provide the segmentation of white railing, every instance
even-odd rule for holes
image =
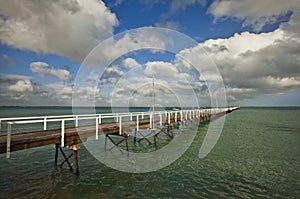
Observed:
[[[63,148],[65,141],[65,131],[66,127],[65,125],[66,121],[75,121],[75,127],[79,127],[79,120],[95,120],[95,139],[98,140],[99,134],[99,124],[102,124],[103,119],[110,119],[114,120],[119,123],[119,134],[122,135],[122,123],[129,120],[124,120],[124,118],[129,118],[130,121],[135,121],[137,130],[139,130],[139,118],[143,119],[148,116],[149,118],[149,127],[150,129],[154,128],[155,123],[154,118],[159,116],[159,125],[162,126],[163,121],[163,114],[167,120],[170,125],[171,121],[171,117],[175,116],[175,123],[178,119],[178,114],[180,115],[180,119],[182,122],[186,120],[198,119],[205,114],[212,115],[218,114],[226,112],[229,108],[223,108],[219,109],[203,109],[181,110],[162,111],[148,112],[140,112],[118,113],[89,114],[73,115],[44,116],[30,117],[0,118],[0,131],[2,124],[7,124],[7,151],[6,155],[8,159],[10,156],[11,135],[12,131],[12,124],[24,124],[43,123],[43,130],[47,130],[47,124],[51,122],[60,122],[61,138],[61,145]],[[234,107],[229,110],[235,110],[238,107]]]

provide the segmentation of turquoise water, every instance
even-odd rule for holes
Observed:
[[[201,124],[198,133],[189,149],[177,160],[170,165],[158,171],[141,174],[134,174],[117,171],[105,166],[92,157],[83,146],[79,152],[79,163],[81,175],[78,177],[70,172],[66,166],[62,168],[54,166],[54,146],[48,146],[21,151],[13,152],[10,159],[6,159],[4,154],[0,154],[0,198],[300,198],[300,108],[242,108],[227,115],[223,131],[216,145],[209,155],[203,159],[198,158],[199,150],[205,136],[209,124]],[[0,109],[0,114],[3,115],[7,110]],[[43,114],[39,110],[31,111],[33,112]],[[56,110],[60,115],[62,110]],[[158,142],[164,139],[159,137]]]

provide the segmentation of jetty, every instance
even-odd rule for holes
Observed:
[[[78,156],[78,151],[80,148],[80,143],[85,142],[90,138],[98,140],[99,136],[105,136],[105,149],[108,140],[112,142],[114,147],[118,147],[124,141],[128,152],[128,137],[133,134],[134,140],[134,144],[142,140],[146,140],[150,144],[156,145],[158,134],[163,133],[173,139],[173,129],[178,128],[183,125],[187,125],[188,121],[204,122],[209,120],[215,116],[220,116],[238,109],[240,107],[232,107],[230,108],[191,109],[185,110],[173,110],[142,112],[116,113],[94,114],[68,115],[49,116],[27,117],[0,118],[0,128],[4,129],[6,133],[0,133],[0,154],[6,153],[6,158],[10,158],[11,152],[49,145],[55,145],[55,163],[57,166],[59,150],[65,160],[60,165],[67,163],[71,171],[74,171],[69,160],[73,155],[74,157],[76,174],[79,175]],[[34,125],[39,124],[40,130],[29,131],[17,132],[12,132],[13,126],[22,124],[27,124]],[[83,121],[93,121],[93,124],[83,125],[78,125]],[[60,123],[59,128],[51,128],[51,123]],[[70,155],[66,155],[63,148],[67,148],[72,151]],[[118,136],[122,138],[120,141],[116,142],[112,136]],[[143,129],[149,132],[146,136],[141,132]],[[73,122],[72,126],[66,126],[67,122]],[[153,137],[153,141],[150,141],[150,137]]]

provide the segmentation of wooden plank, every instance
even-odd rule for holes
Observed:
[[[32,132],[18,133],[11,135],[11,143],[10,150],[11,152],[15,151],[43,146],[53,144],[61,144],[61,129],[54,129],[52,130],[45,130]],[[66,146],[86,141],[90,137],[95,137],[96,133],[96,125],[89,125],[91,126],[86,126],[67,128],[65,130],[65,142]],[[114,123],[105,123],[99,124],[99,135],[108,134],[112,134],[119,135],[119,128],[118,123],[112,122]],[[6,135],[0,135],[0,153],[6,153],[6,149],[7,137]],[[132,129],[136,128],[136,121],[126,121],[122,123],[122,128],[126,129],[126,131],[130,131]],[[145,128],[149,127],[149,119],[140,119],[139,124],[140,128]],[[154,121],[159,123],[159,117]],[[172,121],[175,121],[175,118],[173,116]]]

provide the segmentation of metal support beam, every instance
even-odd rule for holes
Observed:
[[[68,157],[66,156],[62,148],[62,147],[59,146],[59,148],[61,152],[61,153],[63,156],[65,160],[59,165],[60,167],[63,166],[63,165],[66,161],[70,169],[70,171],[73,171],[73,169],[69,161],[68,162],[69,158],[74,154],[72,154]]]
[[[78,144],[70,146],[68,146],[72,151],[72,153],[67,156],[66,155],[62,148],[59,144],[55,144],[55,165],[57,165],[58,159],[58,149],[59,149],[64,159],[62,163],[59,164],[60,168],[61,167],[66,163],[68,164],[70,171],[73,171],[73,168],[69,160],[72,156],[74,157],[75,167],[75,171],[76,175],[79,175],[79,171],[78,156],[78,150],[80,149],[80,145]]]

